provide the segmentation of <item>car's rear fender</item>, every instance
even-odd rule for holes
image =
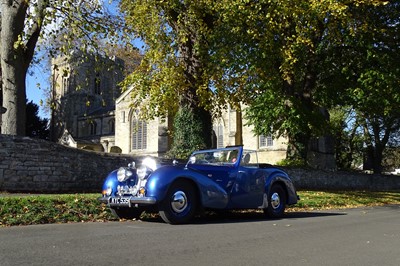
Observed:
[[[290,178],[285,172],[281,171],[278,171],[271,173],[267,179],[265,185],[265,190],[268,196],[270,189],[271,189],[273,185],[278,184],[282,186],[286,193],[287,197],[287,204],[290,205],[296,204],[298,199],[296,191],[292,182]]]

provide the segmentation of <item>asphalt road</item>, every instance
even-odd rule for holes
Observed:
[[[226,217],[225,216],[200,218],[193,224],[176,226],[165,224],[159,220],[119,222],[43,225],[0,228],[0,266],[11,265],[364,265],[400,265],[400,206],[385,206],[387,207],[366,208],[336,211],[288,213],[282,220],[265,220],[258,214],[248,214]]]

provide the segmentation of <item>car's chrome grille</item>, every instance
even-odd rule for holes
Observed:
[[[127,195],[131,195],[135,196],[136,195],[138,191],[138,187],[136,185],[134,186],[122,185],[124,186],[118,185],[116,194],[119,196]]]
[[[121,196],[128,196],[126,195],[133,196],[138,196],[139,190],[140,188],[144,187],[147,181],[147,178],[146,180],[142,180],[138,179],[136,185],[118,185],[117,188],[116,195]]]

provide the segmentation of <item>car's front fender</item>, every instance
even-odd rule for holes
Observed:
[[[159,202],[165,199],[168,190],[172,183],[177,182],[181,182],[185,180],[191,182],[197,189],[199,193],[200,202],[203,207],[207,208],[224,209],[228,204],[229,198],[227,192],[222,187],[206,176],[196,171],[190,169],[174,166],[165,166],[158,169],[151,174],[146,184],[146,197],[155,197],[158,203]]]
[[[111,188],[113,192],[115,192],[118,184],[119,182],[117,179],[117,170],[113,170],[115,171],[110,172],[107,176],[103,183],[102,190],[102,194],[105,195],[107,190],[110,188]]]

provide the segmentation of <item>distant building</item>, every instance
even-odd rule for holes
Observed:
[[[52,60],[52,96],[53,110],[51,116],[51,140],[79,148],[85,148],[100,151],[109,151],[110,147],[114,146],[115,136],[115,101],[121,94],[117,84],[123,80],[123,61],[117,58],[111,58],[101,57],[100,59],[93,56],[85,57],[79,52],[75,52],[68,56],[59,57]]]

